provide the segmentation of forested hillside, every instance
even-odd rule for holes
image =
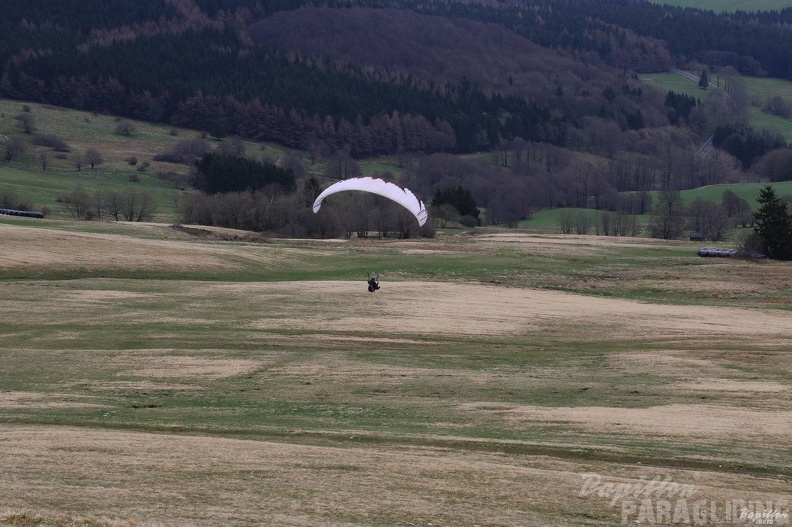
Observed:
[[[88,10],[83,1],[11,0],[5,3],[0,29],[0,97],[58,105],[196,129],[220,138],[228,136],[279,143],[328,160],[338,155],[359,159],[382,154],[415,157],[409,176],[428,193],[459,182],[476,191],[478,200],[495,211],[513,196],[531,193],[510,216],[525,214],[526,208],[565,205],[634,209],[619,192],[685,188],[742,179],[745,171],[763,170],[762,156],[785,144],[778,135],[751,129],[746,119],[749,102],[739,76],[762,75],[792,78],[791,11],[725,14],[652,4],[641,0],[538,0],[473,2],[429,0],[329,0],[320,4],[306,0],[154,0],[97,2]],[[718,76],[725,90],[703,86],[693,97],[658,91],[639,80],[638,74],[669,71],[674,66]],[[472,154],[490,151],[497,162],[484,165],[445,155]],[[712,155],[695,157],[694,153],[713,135],[716,139]],[[788,113],[784,101],[768,101],[767,109],[782,117]]]

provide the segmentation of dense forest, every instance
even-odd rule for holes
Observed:
[[[585,127],[586,117],[606,118],[624,130],[664,124],[657,116],[664,113],[657,101],[646,101],[627,72],[665,71],[677,61],[695,59],[716,67],[730,66],[743,73],[790,76],[792,46],[779,45],[789,39],[789,12],[722,15],[633,1],[554,0],[481,4],[431,1],[331,1],[318,8],[308,1],[257,2],[250,0],[148,0],[131,3],[118,0],[98,3],[94,9],[81,9],[74,0],[57,3],[8,1],[0,27],[0,95],[191,126],[222,134],[240,134],[299,147],[320,138],[337,147],[348,145],[355,155],[368,155],[400,149],[465,153],[485,149],[515,138],[563,145]],[[392,119],[395,114],[407,122],[407,138]]]
[[[412,160],[408,168],[413,185],[432,195],[436,190],[463,184],[494,217],[514,218],[540,207],[570,205],[633,212],[645,208],[641,193],[738,180],[749,170],[777,180],[787,152],[782,137],[748,127],[742,75],[765,75],[792,79],[792,11],[725,14],[657,5],[641,0],[537,0],[473,2],[442,0],[287,0],[263,2],[259,0],[106,0],[86,9],[83,1],[11,0],[5,3],[0,24],[0,97],[46,103],[193,128],[218,137],[235,136],[278,143],[330,159],[357,159],[382,153]],[[730,92],[702,88],[700,97],[657,91],[642,83],[637,74],[668,71],[675,67],[714,73],[728,81]],[[492,162],[481,164],[455,156],[488,151]],[[693,155],[706,142],[715,146],[707,156]]]

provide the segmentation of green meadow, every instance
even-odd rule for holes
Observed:
[[[122,120],[116,117],[43,105],[0,99],[0,139],[15,136],[21,138],[27,145],[25,154],[0,167],[0,188],[14,191],[17,197],[39,208],[47,207],[55,217],[69,217],[68,211],[57,199],[79,186],[90,192],[122,192],[129,189],[148,193],[154,198],[158,206],[155,218],[161,221],[172,221],[176,215],[176,204],[181,194],[180,186],[160,176],[169,173],[178,175],[184,180],[189,177],[189,166],[154,160],[155,155],[168,153],[181,141],[198,137],[195,131],[158,125],[137,121],[132,123],[134,130],[128,137],[115,131]],[[277,146],[246,142],[245,147],[249,156],[278,161],[288,152]],[[103,156],[103,162],[92,168],[85,163],[78,171],[74,162],[75,155],[84,154],[88,148],[95,148]],[[56,152],[46,147],[32,144],[34,136],[51,136],[66,142],[69,152]],[[37,129],[31,134],[24,133],[17,125],[16,117],[26,113],[33,117]],[[221,140],[207,137],[206,141],[212,147],[216,146]],[[43,168],[41,154],[46,155],[47,167]]]
[[[769,130],[781,134],[788,142],[792,141],[792,123],[790,119],[768,114],[761,111],[761,107],[770,97],[778,95],[784,98],[788,104],[792,102],[792,83],[781,79],[775,79],[743,77],[750,99],[748,114],[750,124],[756,128]],[[644,82],[661,89],[685,94],[703,100],[707,98],[708,93],[691,81],[673,73],[654,73],[640,76]],[[714,74],[709,82],[718,85],[722,85],[724,81]],[[701,72],[693,72],[697,75]]]

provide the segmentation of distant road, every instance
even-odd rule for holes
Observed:
[[[700,77],[690,73],[683,70],[672,68],[671,72],[686,78],[698,84],[701,80]],[[709,86],[717,88],[715,84],[708,82]],[[725,96],[728,97],[728,95]]]

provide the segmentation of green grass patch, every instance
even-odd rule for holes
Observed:
[[[754,11],[777,11],[792,6],[792,0],[655,0],[654,3],[707,10],[718,12],[734,12],[740,10],[749,12]]]
[[[742,77],[750,98],[750,106],[748,110],[749,123],[755,128],[767,130],[778,133],[784,137],[787,142],[792,142],[792,120],[762,112],[761,108],[769,98],[777,95],[783,97],[788,104],[792,104],[792,82],[782,79],[776,79],[749,77]],[[639,76],[643,81],[664,91],[672,91],[692,96],[702,101],[710,95],[712,88],[708,91],[704,90],[691,81],[679,75],[672,73],[652,73]],[[725,81],[716,74],[711,74],[710,82],[718,86],[724,85]],[[701,72],[691,72],[697,75]]]
[[[684,200],[688,204],[696,199],[720,203],[722,200],[723,191],[730,190],[745,200],[750,204],[752,208],[756,209],[758,205],[756,201],[762,188],[769,184],[773,187],[778,195],[784,196],[788,196],[792,195],[792,181],[782,181],[784,182],[762,183],[748,183],[712,185],[695,189],[684,190],[680,192]]]

